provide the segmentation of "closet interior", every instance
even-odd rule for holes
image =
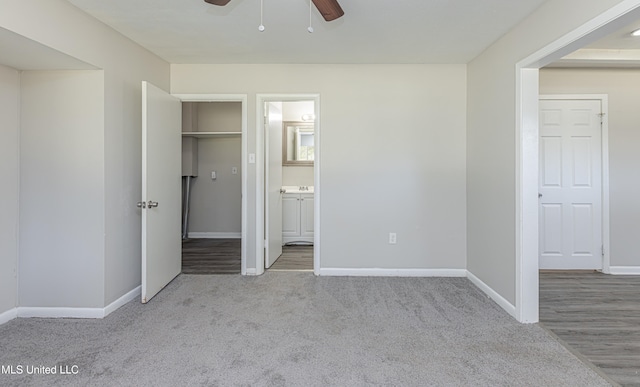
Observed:
[[[239,274],[241,266],[242,192],[241,148],[242,138],[242,102],[237,102],[183,102],[182,123],[182,213],[182,273],[187,274]]]

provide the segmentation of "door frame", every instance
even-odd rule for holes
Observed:
[[[302,94],[291,93],[293,94],[256,94],[256,185],[257,189],[256,206],[256,276],[265,273],[265,225],[267,220],[266,215],[266,197],[265,193],[266,175],[265,155],[267,155],[267,143],[264,131],[265,110],[264,106],[266,102],[314,101],[315,126],[314,131],[314,230],[314,275],[320,275],[320,264],[321,260],[320,237],[321,232],[320,228],[321,176],[321,132],[320,93]]]
[[[601,196],[602,222],[601,226],[603,251],[602,260],[602,273],[610,274],[610,204],[609,200],[610,196],[609,177],[609,152],[608,95],[606,94],[545,94],[539,96],[539,100],[562,100],[566,101],[573,100],[595,100],[600,101],[602,117],[601,118],[601,184]]]
[[[611,33],[640,18],[640,0],[624,0],[577,28],[516,63],[515,70],[515,132],[516,136],[514,146],[517,165],[515,180],[516,203],[515,232],[515,257],[516,263],[515,282],[516,298],[514,316],[521,323],[534,323],[539,321],[538,208],[538,177],[539,169],[538,142],[539,134],[538,127],[539,69],[568,54]]]
[[[247,214],[247,184],[248,180],[247,165],[248,144],[247,137],[248,98],[246,94],[172,94],[172,95],[178,98],[183,102],[241,102],[242,116],[241,143],[241,214],[241,275],[247,275],[247,227],[248,223]]]

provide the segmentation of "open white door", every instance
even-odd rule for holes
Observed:
[[[142,202],[138,203],[142,211],[142,302],[146,303],[181,272],[181,104],[180,100],[149,83],[142,81]]]
[[[268,102],[266,105],[266,116],[265,131],[267,142],[268,142],[266,156],[267,171],[266,182],[266,213],[267,225],[265,235],[267,246],[265,253],[265,268],[269,268],[279,258],[282,253],[282,195],[280,191],[282,187],[282,135],[283,131],[282,122],[282,102]]]

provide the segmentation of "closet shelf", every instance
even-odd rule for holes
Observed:
[[[217,137],[222,136],[241,136],[242,132],[182,132],[182,136],[185,137],[207,138]]]

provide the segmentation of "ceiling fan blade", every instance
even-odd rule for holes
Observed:
[[[325,20],[330,21],[337,19],[344,15],[344,12],[337,0],[312,0],[315,5],[322,15]]]
[[[206,2],[215,5],[220,6],[224,6],[230,2],[230,0],[203,0]]]

